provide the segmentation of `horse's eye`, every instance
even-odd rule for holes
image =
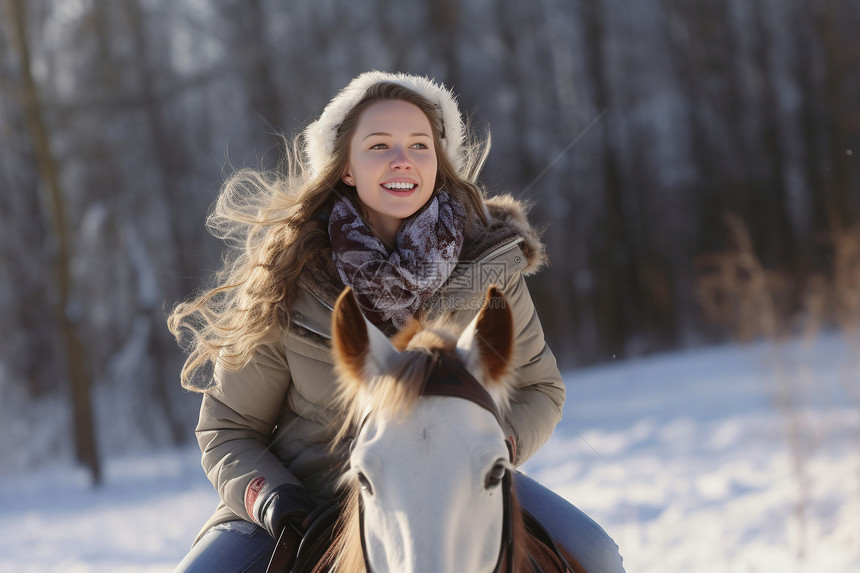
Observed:
[[[367,495],[373,495],[373,490],[369,481],[365,475],[362,472],[358,472],[357,477],[361,491]]]
[[[499,485],[504,477],[507,470],[505,463],[497,462],[486,476],[485,488],[490,489]]]

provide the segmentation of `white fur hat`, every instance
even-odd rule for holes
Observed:
[[[460,172],[464,162],[462,151],[464,135],[464,126],[455,97],[451,92],[442,85],[424,77],[400,73],[395,74],[378,71],[370,71],[357,76],[330,101],[319,118],[304,130],[304,152],[313,174],[320,173],[329,162],[334,149],[337,130],[347,113],[355,107],[364,96],[369,87],[380,82],[389,82],[404,86],[439,106],[441,112],[445,136],[442,140],[442,148],[456,170]]]

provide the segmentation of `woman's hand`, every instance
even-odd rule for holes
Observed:
[[[273,489],[259,506],[258,514],[253,517],[262,526],[277,540],[285,527],[289,526],[301,535],[304,531],[303,524],[304,518],[315,508],[304,488],[297,485],[285,485]]]

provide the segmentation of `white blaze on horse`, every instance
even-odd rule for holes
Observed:
[[[514,339],[511,313],[500,290],[489,288],[481,312],[459,336],[442,326],[423,328],[416,322],[390,341],[364,317],[352,292],[348,289],[338,298],[333,315],[333,347],[342,401],[349,414],[340,436],[355,435],[349,469],[345,476],[346,498],[338,536],[329,553],[336,570],[411,573],[480,573],[533,570],[526,554],[524,528],[510,482],[512,468],[508,446],[500,423],[512,391],[509,372]]]

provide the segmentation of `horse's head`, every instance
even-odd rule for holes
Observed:
[[[504,515],[503,477],[511,467],[504,434],[498,418],[508,408],[510,363],[513,347],[512,315],[500,290],[489,288],[480,313],[459,336],[442,327],[409,327],[391,341],[363,317],[356,299],[348,288],[338,298],[333,315],[333,347],[342,400],[349,410],[352,431],[357,431],[346,481],[353,486],[355,498],[353,512],[345,518],[346,540],[340,549],[343,569],[356,570],[367,562],[374,572],[491,572],[497,565],[502,544]],[[473,398],[464,399],[449,387],[472,385]]]

